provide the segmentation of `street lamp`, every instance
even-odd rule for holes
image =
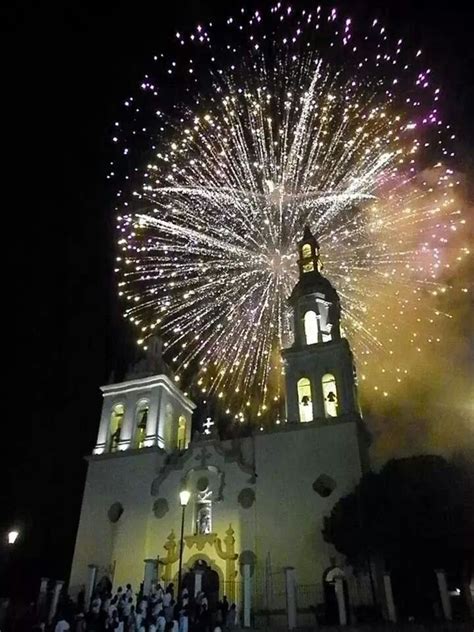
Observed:
[[[179,495],[182,512],[180,544],[179,569],[178,578],[178,591],[177,598],[179,601],[181,594],[181,589],[182,567],[183,550],[184,546],[184,528],[185,510],[190,498],[191,494],[188,490],[182,490]]]
[[[11,545],[15,544],[16,541],[19,536],[19,531],[15,530],[10,530],[7,535],[7,540],[9,545]]]

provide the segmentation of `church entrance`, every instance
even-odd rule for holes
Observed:
[[[215,611],[219,598],[219,576],[217,572],[211,568],[205,560],[199,559],[193,565],[190,571],[184,577],[182,586],[188,589],[190,595],[194,595],[199,592],[204,592],[208,600],[210,612]]]

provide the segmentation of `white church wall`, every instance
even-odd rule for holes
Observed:
[[[267,434],[256,437],[257,500],[256,508],[257,540],[257,557],[260,570],[268,552],[271,553],[272,566],[276,569],[293,565],[296,569],[298,582],[308,584],[320,581],[323,572],[329,565],[333,550],[323,539],[321,532],[324,516],[329,514],[334,504],[339,498],[352,490],[362,474],[358,455],[356,423],[330,423],[326,426],[313,426],[297,427],[293,430]],[[326,499],[313,490],[313,484],[322,473],[335,481],[336,487]]]
[[[143,572],[144,546],[146,538],[146,528],[151,506],[150,483],[164,457],[164,453],[158,450],[134,452],[92,458],[89,464],[88,472],[71,574],[70,587],[72,593],[77,592],[81,584],[86,583],[88,564],[96,564],[99,568],[99,574],[114,567],[114,584],[126,583],[130,581],[140,581]],[[118,503],[123,507],[123,512],[116,522],[110,521],[109,510]]]

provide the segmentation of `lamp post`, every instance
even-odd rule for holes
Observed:
[[[185,510],[191,496],[190,492],[186,490],[182,490],[179,495],[180,499],[180,503],[182,508],[181,533],[180,538],[180,550],[179,561],[178,584],[178,589],[177,598],[179,601],[181,594],[182,565],[183,552],[184,544],[184,528]]]
[[[13,528],[8,531],[0,535],[0,591],[6,590],[8,585],[11,588],[13,576],[12,573],[12,569],[17,541],[20,535],[20,531],[16,528]]]

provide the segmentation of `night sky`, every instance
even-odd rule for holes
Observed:
[[[115,291],[113,214],[114,192],[104,177],[111,157],[110,130],[122,100],[140,80],[150,56],[165,49],[175,31],[202,21],[225,16],[236,3],[228,1],[124,2],[65,2],[16,2],[2,8],[2,104],[4,108],[1,150],[3,159],[2,213],[3,225],[3,363],[6,375],[1,447],[2,483],[0,526],[2,532],[14,524],[22,528],[22,537],[11,561],[15,584],[36,587],[40,575],[67,579],[73,549],[86,467],[83,456],[90,453],[96,436],[101,402],[99,387],[114,368],[123,368],[134,354],[133,333],[123,319]],[[394,1],[374,3],[338,3],[339,7],[349,6],[351,15],[381,16],[389,27],[423,47],[444,90],[450,94],[450,111],[446,113],[459,137],[457,151],[462,169],[473,175],[474,101],[473,11],[466,2],[433,3]],[[246,2],[245,6],[259,8],[265,5]]]

